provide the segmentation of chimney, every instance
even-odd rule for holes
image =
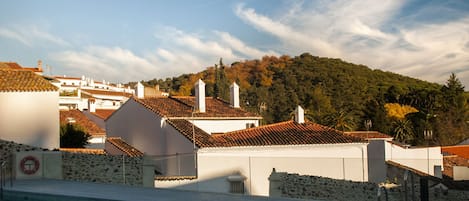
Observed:
[[[295,122],[302,124],[300,123],[305,123],[304,118],[304,111],[302,107],[298,105],[295,111]]]
[[[230,102],[231,106],[235,108],[239,108],[240,107],[239,102],[239,87],[234,81],[233,83],[230,87]]]
[[[139,81],[136,86],[136,92],[135,90],[137,98],[141,99],[144,98],[144,87]]]
[[[90,98],[88,101],[88,108],[89,112],[93,113],[96,112],[96,107],[95,100],[94,98]]]
[[[38,60],[37,67],[39,71],[42,71],[42,61],[40,60]]]
[[[203,113],[205,112],[205,84],[200,78],[195,84],[195,93],[196,103],[195,107],[196,111]]]

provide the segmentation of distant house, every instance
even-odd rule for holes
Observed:
[[[469,145],[459,145],[455,146],[447,146],[440,148],[444,156],[444,169],[443,174],[448,177],[456,181],[465,180],[469,180]]]
[[[15,62],[0,62],[0,68],[8,68],[18,70],[26,70],[31,71],[38,75],[43,75],[42,61],[40,60],[38,60],[37,67],[24,67]]]
[[[260,116],[244,111],[239,105],[239,89],[236,84],[231,85],[230,104],[218,99],[205,97],[204,83],[200,80],[195,85],[195,97],[140,98],[132,98],[108,118],[106,122],[108,136],[124,141],[134,148],[143,152],[154,159],[158,174],[155,179],[155,187],[168,187],[201,191],[241,193],[255,195],[268,195],[269,189],[268,177],[273,168],[283,171],[358,181],[368,181],[367,142],[360,138],[351,136],[334,129],[305,121],[302,107],[297,107],[295,120],[269,125],[259,126]],[[122,154],[122,152],[107,151],[111,154]]]
[[[91,140],[90,138],[89,143],[86,147],[87,148],[98,149],[104,149],[104,145],[106,138],[106,134],[105,130],[92,121],[84,114],[81,111],[77,110],[60,110],[60,120],[61,124],[72,124],[77,125],[83,129],[89,134],[91,135]]]
[[[84,76],[80,78],[76,77],[60,76],[53,77],[59,82],[60,93],[59,106],[62,109],[77,109],[81,111],[86,110],[93,112],[97,109],[110,109],[114,110],[120,107],[128,98],[134,94],[134,90],[129,87],[125,88],[122,84],[112,84],[103,80],[102,82],[98,82]]]
[[[52,149],[59,148],[59,116],[58,101],[59,93],[57,88],[42,77],[29,70],[0,67],[0,139],[29,145],[39,147]]]

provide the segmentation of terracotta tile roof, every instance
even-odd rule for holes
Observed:
[[[106,154],[104,150],[102,149],[97,149],[79,148],[61,148],[58,150],[65,152],[76,153],[91,154],[102,155]]]
[[[17,63],[15,62],[0,62],[0,68],[7,68],[21,70],[26,70],[34,72],[43,72],[43,70],[39,68],[35,67],[23,67]]]
[[[0,62],[0,68],[5,68],[16,69],[20,70],[23,69],[18,63],[14,62]]]
[[[217,142],[214,138],[204,131],[196,126],[193,126],[193,124],[187,120],[181,119],[173,119],[165,121],[171,125],[183,135],[190,141],[192,142],[194,137],[195,137],[195,142],[196,146],[201,147],[206,147],[223,146]],[[193,128],[194,130],[194,136],[193,135]]]
[[[347,135],[348,135],[361,138],[364,139],[392,139],[393,137],[386,134],[381,133],[377,131],[353,131],[351,132],[343,132]]]
[[[184,180],[192,180],[197,179],[197,176],[169,176],[155,175],[154,179],[156,180],[163,181],[167,181]]]
[[[460,145],[456,146],[449,146],[441,147],[441,151],[444,153],[455,155],[456,155],[463,158],[469,159],[469,145]]]
[[[60,113],[60,122],[61,124],[65,124],[69,123],[69,118],[73,118],[75,121],[74,125],[75,124],[79,125],[80,126],[84,129],[91,135],[95,136],[100,135],[105,135],[105,131],[101,128],[95,123],[86,117],[81,111],[77,110],[61,110]]]
[[[123,140],[119,137],[110,137],[105,140],[115,147],[123,152],[127,155],[131,157],[140,157],[144,155],[143,152],[142,152],[135,148],[130,145]]]
[[[71,77],[59,76],[54,76],[54,78],[58,79],[62,79],[77,80],[82,80],[82,78],[75,77]]]
[[[279,123],[222,134],[214,135],[210,135],[194,125],[194,130],[195,144],[199,147],[223,147],[246,146],[258,146],[281,145],[293,145],[316,144],[354,143],[360,143],[365,141],[360,138],[345,135],[340,131],[322,125],[311,123],[299,124],[293,121],[289,121]],[[192,125],[190,121],[181,119],[172,119],[166,121],[171,125],[189,140],[192,141],[193,137],[192,130]]]
[[[469,167],[469,159],[467,158],[460,157],[457,155],[453,155],[449,156],[444,156],[443,159],[443,165],[444,169],[443,170],[443,174],[451,178],[453,178],[453,166],[464,166]]]
[[[93,114],[98,117],[104,120],[105,120],[115,112],[117,110],[109,109],[96,109],[96,112],[92,113]]]
[[[225,146],[254,146],[277,145],[289,145],[312,144],[324,144],[347,143],[360,143],[365,141],[361,138],[345,135],[343,132],[324,126],[310,122],[299,124],[293,121],[287,121],[279,123],[263,126],[237,131],[226,133],[222,135],[217,135],[213,137],[217,141]]]
[[[141,99],[133,99],[139,103],[161,116],[164,116],[169,118],[174,117],[191,117],[192,115],[193,107],[195,103],[195,97],[190,97],[188,96],[184,97],[178,96],[176,97],[156,97]],[[194,113],[194,117],[199,118],[226,118],[261,119],[261,117],[255,114],[246,111],[240,108],[233,108],[227,103],[221,100],[210,97],[206,97],[205,101],[206,103],[206,113]]]
[[[134,94],[123,92],[112,91],[100,90],[86,89],[82,89],[82,93],[87,93],[93,95],[99,95],[116,96],[121,96],[130,97]]]
[[[22,70],[18,70],[6,68],[0,68],[0,91],[6,92],[21,91],[56,91],[59,89],[53,85],[41,76],[37,75],[31,71]]]

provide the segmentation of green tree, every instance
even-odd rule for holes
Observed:
[[[219,63],[217,66],[215,63],[215,82],[213,86],[213,96],[216,98],[220,98],[224,100],[229,100],[229,88],[230,84],[227,78],[225,70],[225,66],[223,63],[222,58],[220,58]]]
[[[76,125],[68,123],[69,124],[61,124],[60,127],[60,147],[63,148],[84,148],[85,145],[89,144],[88,140],[92,137],[80,127]]]
[[[329,115],[326,118],[326,124],[330,127],[334,128],[338,130],[345,131],[350,131],[354,130],[355,126],[354,118],[350,112],[347,112],[343,110],[341,110],[337,112]]]
[[[396,119],[393,123],[393,129],[394,139],[403,143],[407,143],[408,141],[412,139],[413,133],[413,129],[411,121],[407,119]]]
[[[435,139],[439,144],[444,145],[451,145],[463,140],[469,136],[469,129],[467,123],[469,108],[466,95],[464,91],[464,87],[454,73],[452,73],[445,86],[441,88],[442,95],[441,106],[440,110],[436,113],[436,123],[437,127]]]

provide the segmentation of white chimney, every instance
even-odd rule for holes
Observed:
[[[298,105],[295,111],[295,120],[296,122],[302,124],[300,123],[305,123],[304,118],[304,109],[300,106]]]
[[[95,99],[91,98],[89,99],[88,100],[88,108],[89,112],[93,112],[92,113],[96,112],[96,106]]]
[[[38,70],[42,71],[42,61],[40,60],[38,60],[38,62],[37,66]]]
[[[230,102],[231,106],[235,108],[239,108],[240,107],[239,102],[239,87],[234,81],[233,83],[230,87]]]
[[[144,87],[139,81],[136,86],[136,94],[137,98],[141,99],[144,98]]]
[[[206,108],[205,107],[205,84],[200,78],[195,84],[195,94],[196,102],[195,109],[199,112],[204,113]]]

